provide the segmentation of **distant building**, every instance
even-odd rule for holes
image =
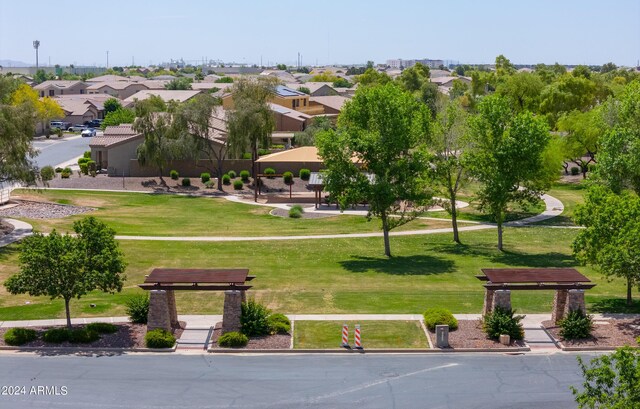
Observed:
[[[430,68],[436,69],[445,64],[443,60],[419,59],[405,59],[407,60],[399,59],[391,59],[387,61],[387,66],[393,69],[398,69],[409,68],[413,66],[418,62]]]
[[[40,97],[52,97],[62,95],[85,94],[87,89],[87,84],[78,80],[47,80],[33,87],[38,93]]]

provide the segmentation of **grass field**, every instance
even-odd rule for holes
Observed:
[[[118,235],[167,236],[254,236],[279,235],[334,234],[380,231],[380,224],[378,220],[367,221],[364,216],[342,215],[320,219],[292,219],[273,216],[269,214],[271,208],[231,202],[220,198],[195,197],[159,194],[49,190],[43,191],[25,190],[16,190],[14,196],[27,199],[85,206],[96,208],[94,212],[58,219],[21,219],[31,224],[38,230],[47,232],[55,228],[62,231],[71,231],[73,222],[89,214],[96,216],[115,229]],[[418,219],[396,229],[399,231],[450,227],[450,222]]]
[[[484,267],[526,266],[531,267],[572,267],[577,265],[571,254],[570,243],[577,233],[574,229],[551,229],[543,227],[507,228],[505,232],[505,252],[496,251],[496,230],[461,232],[463,246],[453,243],[449,234],[391,237],[393,259],[384,258],[382,238],[205,243],[194,242],[120,241],[128,264],[127,273],[128,279],[123,293],[114,295],[94,293],[71,303],[74,316],[99,316],[124,315],[124,301],[128,295],[143,291],[136,287],[154,267],[246,267],[258,277],[250,283],[255,286],[248,293],[278,313],[421,313],[428,307],[438,306],[447,308],[456,313],[480,313],[483,301],[483,284],[474,277]],[[63,317],[63,303],[59,300],[51,301],[43,297],[11,296],[0,286],[0,320]],[[577,267],[598,285],[587,293],[587,301],[592,312],[595,307],[623,311],[621,303],[626,289],[621,279],[609,283],[598,273],[589,267]],[[222,294],[177,292],[177,303],[180,314],[219,314],[222,310]],[[513,306],[520,312],[551,312],[553,291],[530,291],[513,294]],[[0,250],[0,282],[18,270],[16,244]],[[640,312],[640,303],[636,303],[635,310]]]
[[[354,338],[355,324],[360,324],[361,330],[361,337],[363,348],[428,348],[428,342],[425,334],[420,325],[417,321],[363,321],[359,322],[349,321],[345,322],[331,321],[296,321],[294,332],[294,349],[323,349],[340,348],[341,342],[341,326],[346,323],[349,327],[349,344],[354,347]]]

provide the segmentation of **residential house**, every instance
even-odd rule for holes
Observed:
[[[350,99],[345,97],[337,95],[332,95],[330,96],[324,96],[310,97],[310,103],[312,107],[317,106],[321,106],[325,115],[335,115],[339,114],[344,104]]]
[[[81,94],[87,93],[87,84],[78,80],[47,80],[33,87],[38,93],[40,97],[51,97],[60,95]]]
[[[105,115],[104,108],[104,102],[112,97],[108,95],[96,94],[98,95],[65,95],[54,97],[55,101],[60,105],[65,114],[65,116],[60,120],[74,124],[83,124],[94,119],[103,119]]]
[[[92,139],[89,145],[91,149],[91,158],[96,162],[98,169],[107,169],[109,176],[131,176],[130,168],[131,160],[137,158],[137,149],[144,139],[143,135],[134,131],[131,124],[124,124],[117,126],[110,126],[106,128],[102,136],[97,136]]]
[[[145,84],[126,81],[112,81],[110,82],[100,82],[92,83],[87,89],[87,94],[107,94],[120,99],[125,99],[139,91],[149,89]]]
[[[123,101],[123,106],[128,107],[132,106],[137,101],[147,100],[150,96],[157,96],[166,102],[171,101],[175,101],[181,103],[189,100],[202,92],[201,90],[166,90],[142,90],[130,96]]]
[[[275,132],[295,132],[304,131],[311,121],[312,116],[302,112],[274,103],[270,103],[270,109],[274,112],[275,126]]]
[[[307,82],[302,84],[294,83],[287,83],[286,86],[292,89],[299,90],[300,87],[304,87],[309,89],[310,93],[309,95],[313,97],[316,96],[323,96],[338,95],[338,93],[331,82]]]

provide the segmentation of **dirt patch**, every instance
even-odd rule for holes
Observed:
[[[244,350],[248,349],[252,350],[259,349],[290,349],[291,343],[291,335],[289,334],[283,335],[278,334],[274,335],[271,335],[259,337],[251,337],[246,347],[236,349],[240,350]],[[219,347],[217,341],[221,333],[221,323],[216,324],[211,339],[212,342],[209,348],[226,350],[230,348],[223,348]]]
[[[579,340],[566,340],[560,336],[560,327],[556,326],[552,321],[544,321],[542,324],[555,339],[560,341],[567,347],[619,347],[627,345],[633,346],[637,346],[636,338],[640,337],[640,319],[610,319],[606,320],[594,320],[594,327],[591,337]]]
[[[449,332],[449,344],[451,349],[479,348],[486,349],[496,349],[518,347],[525,347],[524,342],[512,340],[511,344],[507,346],[488,338],[482,330],[481,322],[478,320],[458,320],[458,330]],[[434,347],[436,343],[435,332],[427,331]]]

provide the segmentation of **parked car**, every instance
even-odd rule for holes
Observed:
[[[82,137],[92,137],[96,136],[96,130],[92,128],[89,128],[82,131],[81,134]]]
[[[75,124],[77,125],[73,125],[68,128],[67,127],[67,131],[72,132],[81,132],[87,129],[88,127],[85,125]]]
[[[96,119],[89,121],[85,122],[85,126],[86,125],[90,128],[100,128],[102,124],[103,120],[101,119]]]

